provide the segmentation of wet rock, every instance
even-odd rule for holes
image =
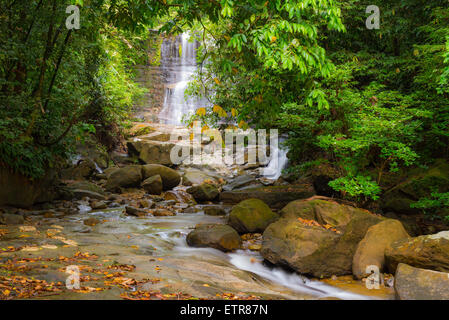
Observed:
[[[148,215],[148,213],[146,211],[138,209],[134,207],[128,206],[125,207],[126,213],[128,215],[139,217],[143,217]]]
[[[323,277],[327,278],[333,275],[344,275],[352,273],[352,261],[358,244],[363,238],[370,227],[382,221],[382,218],[363,210],[329,201],[319,200],[305,201],[304,204],[295,203],[286,210],[282,210],[282,218],[268,226],[263,235],[263,244],[261,252],[262,256],[272,263],[288,266],[300,273],[314,276],[319,278]],[[307,224],[311,221],[315,221],[315,224]]]
[[[53,199],[48,199],[47,192],[55,183],[55,173],[50,171],[41,179],[32,181],[26,177],[18,173],[15,173],[6,168],[0,167],[0,191],[0,205],[9,205],[21,208],[28,208],[37,202],[50,201]],[[44,195],[45,194],[44,200],[40,195]],[[53,192],[53,196],[55,196],[57,192]]]
[[[205,216],[206,215],[215,216],[223,216],[227,214],[225,209],[221,206],[206,206],[203,208]]]
[[[88,199],[105,200],[106,197],[103,195],[92,191],[86,190],[76,189],[72,191],[75,199],[82,199],[86,197],[90,198]]]
[[[164,191],[170,190],[174,188],[179,185],[181,181],[181,177],[179,173],[172,169],[162,165],[149,164],[142,166],[143,179],[147,179],[156,175],[158,175],[161,177]]]
[[[315,193],[312,184],[301,184],[303,185],[281,186],[262,187],[256,188],[250,188],[242,190],[227,191],[220,193],[220,200],[227,204],[237,204],[246,199],[259,199],[265,202],[270,208],[280,209],[292,201],[300,199],[306,199],[312,197]]]
[[[149,200],[146,200],[144,199],[139,201],[139,204],[141,208],[148,208],[150,209],[155,207],[155,203]]]
[[[143,181],[141,185],[142,187],[148,194],[153,195],[161,195],[163,190],[163,184],[162,179],[160,175],[155,175]]]
[[[256,182],[256,180],[254,176],[248,174],[244,174],[244,175],[239,176],[223,187],[223,191],[230,191],[247,186]]]
[[[198,186],[194,186],[187,189],[187,192],[192,195],[195,200],[199,202],[210,201],[211,201],[217,198],[219,194],[218,188],[214,185],[208,183],[204,183]]]
[[[198,185],[202,184],[206,182],[216,182],[217,180],[212,176],[202,171],[194,169],[187,169],[182,177],[182,184],[185,186],[189,186]]]
[[[262,201],[258,199],[248,199],[240,203],[233,208],[229,216],[229,225],[231,226],[240,233],[249,233],[262,232],[272,223],[279,219],[279,216],[275,213]]]
[[[87,158],[79,161],[75,166],[65,169],[64,168],[61,172],[61,178],[64,180],[84,180],[89,178],[96,172],[96,168],[95,163],[93,160]]]
[[[106,186],[106,190],[110,191],[114,191],[120,188],[139,187],[141,183],[142,179],[142,166],[127,166],[113,171],[108,177]]]
[[[74,183],[69,185],[69,188],[73,190],[85,190],[97,193],[103,195],[105,194],[104,190],[99,186],[93,183],[86,181],[79,181],[81,182],[76,182]]]
[[[163,209],[158,209],[154,211],[153,212],[153,216],[157,217],[170,216],[175,216],[176,214],[176,213],[169,210]]]
[[[354,275],[358,280],[366,277],[370,274],[366,272],[367,266],[377,266],[380,271],[384,271],[385,261],[385,249],[395,241],[409,237],[401,222],[397,220],[388,219],[377,224],[369,228],[365,236],[358,245],[353,260],[352,270]]]
[[[225,252],[235,250],[241,247],[241,239],[237,232],[231,227],[227,225],[208,225],[200,225],[195,228],[191,233],[189,233],[186,240],[188,245],[194,247],[209,247],[217,249]]]
[[[449,300],[449,273],[438,272],[430,270],[415,268],[406,264],[400,263],[397,268],[396,274],[395,275],[394,286],[397,298],[401,300]]]
[[[9,225],[20,225],[25,223],[24,218],[22,215],[16,214],[2,213],[4,214],[0,214],[0,224]]]
[[[95,218],[88,218],[83,221],[83,224],[87,226],[92,226],[92,227],[96,225],[101,223],[101,221]]]
[[[449,231],[445,231],[431,235],[426,235],[413,238],[399,240],[394,242],[386,249],[385,254],[386,263],[390,272],[394,273],[399,263],[407,264],[414,267],[427,269],[444,272],[449,272]]]
[[[133,154],[138,155],[140,160],[147,164],[156,164],[165,165],[169,166],[174,164],[171,160],[171,151],[175,146],[175,144],[170,142],[164,142],[145,140],[135,139],[132,141],[127,142],[128,149],[133,156]]]
[[[93,211],[94,210],[100,210],[105,209],[107,208],[107,204],[103,201],[92,201],[90,204],[90,205]]]

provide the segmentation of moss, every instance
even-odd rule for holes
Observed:
[[[263,232],[266,228],[270,224],[276,221],[279,217],[276,213],[272,212],[270,208],[262,201],[257,199],[248,199],[240,203],[233,208],[230,214],[229,220],[229,224],[235,228],[239,232],[244,233],[259,232]]]

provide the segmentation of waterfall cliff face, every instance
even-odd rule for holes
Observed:
[[[185,91],[188,84],[195,72],[197,67],[196,60],[196,55],[198,47],[198,42],[194,41],[190,41],[190,35],[185,33],[170,39],[165,39],[162,45],[160,67],[164,74],[165,84],[165,91],[163,105],[162,109],[159,115],[159,119],[161,123],[178,125],[182,124],[182,120],[183,116],[190,114],[200,107],[205,107],[205,101],[192,97],[185,97]]]

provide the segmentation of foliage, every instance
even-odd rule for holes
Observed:
[[[449,213],[448,209],[449,209],[449,193],[443,193],[433,192],[429,198],[423,198],[416,202],[411,205],[412,208],[416,208],[421,209],[427,214],[431,215],[446,210],[446,213]],[[449,223],[449,214],[448,214],[443,217]]]

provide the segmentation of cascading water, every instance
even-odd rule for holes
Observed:
[[[189,33],[184,33],[174,38],[164,40],[161,49],[161,63],[160,68],[165,75],[166,83],[163,107],[159,115],[160,122],[167,124],[181,125],[183,116],[190,114],[200,107],[204,107],[206,102],[200,99],[193,97],[185,97],[185,91],[188,84],[195,72],[197,67],[196,60],[196,54],[198,46],[198,41],[191,41]]]

